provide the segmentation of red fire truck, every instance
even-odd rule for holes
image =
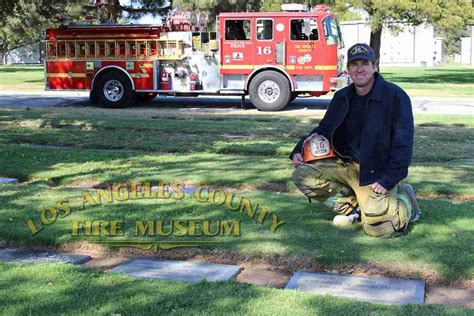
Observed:
[[[338,49],[341,45],[340,31],[334,15],[324,6],[317,6],[313,10],[304,12],[240,13],[222,13],[217,17],[218,32],[205,31],[205,24],[192,13],[179,13],[162,25],[72,25],[46,30],[45,90],[90,90],[91,103],[107,107],[122,107],[132,105],[139,101],[151,100],[158,95],[182,96],[215,95],[249,95],[254,106],[263,111],[279,111],[300,94],[319,96],[346,84],[346,77],[337,77],[342,71],[342,64],[338,62]]]

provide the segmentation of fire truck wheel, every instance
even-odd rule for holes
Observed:
[[[99,102],[101,106],[112,108],[118,108],[125,107],[131,104],[133,100],[134,93],[133,92],[131,83],[129,79],[126,75],[119,71],[109,71],[99,78],[97,85],[97,91],[99,95]]]
[[[157,93],[148,92],[142,93],[136,92],[135,95],[135,100],[139,102],[147,102],[151,101],[156,98],[157,94]]]
[[[255,76],[250,83],[249,90],[249,94],[252,102],[256,108],[262,111],[277,111],[285,107],[288,103],[291,95],[289,82],[285,76],[275,71],[264,71]]]
[[[89,98],[89,102],[91,106],[98,106],[99,104],[99,96],[95,88],[90,91]]]

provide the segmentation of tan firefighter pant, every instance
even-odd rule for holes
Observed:
[[[411,207],[406,197],[398,194],[399,183],[386,194],[375,193],[369,186],[359,186],[359,164],[352,162],[346,163],[338,158],[330,158],[317,161],[313,163],[300,165],[293,171],[293,180],[297,187],[307,196],[323,203],[329,200],[337,197],[349,199],[354,198],[351,194],[357,198],[361,212],[361,220],[365,233],[371,236],[382,237],[396,236],[403,232],[408,225],[411,211]],[[347,215],[342,211],[336,208],[336,213]]]

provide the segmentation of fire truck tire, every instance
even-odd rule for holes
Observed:
[[[296,93],[292,93],[290,97],[289,102],[291,102],[295,100],[297,98],[298,94]]]
[[[249,90],[250,98],[254,106],[261,111],[279,111],[287,105],[290,99],[291,94],[289,82],[285,76],[280,73],[273,71],[265,71],[256,75],[250,83]]]
[[[141,92],[143,93],[136,92],[135,95],[135,100],[139,102],[147,102],[151,101],[156,98],[157,94],[158,93],[144,92],[146,93]]]
[[[133,100],[134,94],[132,89],[132,85],[128,77],[122,72],[112,70],[114,71],[109,71],[102,75],[98,80],[97,85],[95,88],[98,94],[99,104],[102,106],[110,108],[122,108],[131,105]]]
[[[90,92],[89,97],[89,102],[91,106],[98,106],[99,104],[99,96],[96,89],[92,89]]]

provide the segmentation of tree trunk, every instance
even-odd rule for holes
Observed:
[[[7,47],[8,47],[3,38],[2,45],[0,47],[0,64],[5,64],[5,61],[8,50]]]
[[[380,25],[380,27],[374,30],[372,26],[370,37],[370,47],[374,50],[375,54],[375,64],[378,72],[379,70],[380,56],[381,38],[382,32],[382,28]]]
[[[4,48],[0,49],[1,62],[1,64],[6,65],[7,63],[7,58],[9,54],[11,51],[12,50],[7,47],[2,47]]]

